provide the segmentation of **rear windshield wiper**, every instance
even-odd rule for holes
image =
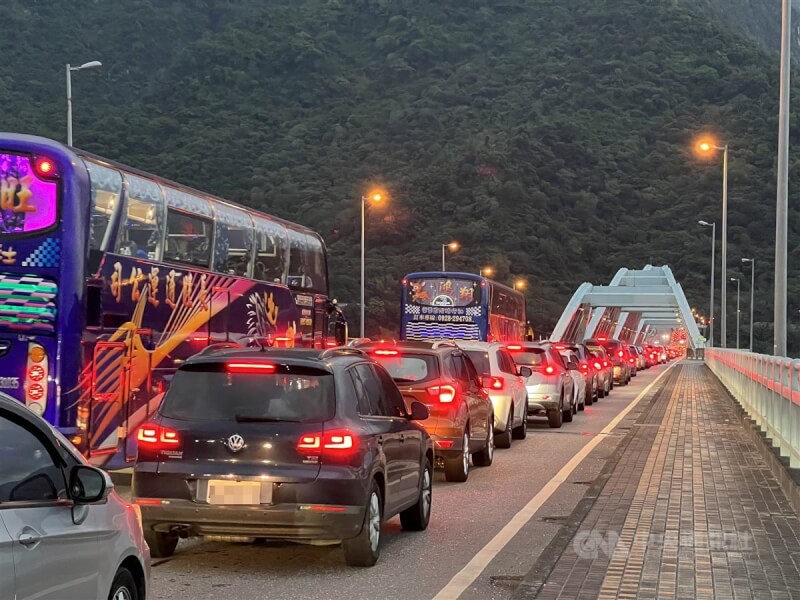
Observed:
[[[244,415],[237,414],[235,417],[236,422],[244,423],[245,422],[253,422],[272,423],[283,422],[298,423],[303,421],[292,419],[287,419],[267,417],[255,416]]]

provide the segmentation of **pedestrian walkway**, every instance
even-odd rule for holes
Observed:
[[[734,403],[714,375],[701,363],[685,361],[673,368],[663,386],[632,428],[624,451],[597,499],[541,587],[524,581],[515,597],[534,597],[542,600],[599,598],[604,599],[708,598],[731,599],[800,598],[800,522],[752,439],[744,429]]]

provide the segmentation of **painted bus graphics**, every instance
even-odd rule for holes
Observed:
[[[309,230],[99,158],[75,152],[55,142],[38,137],[0,134],[0,390],[18,399],[64,432],[94,463],[116,468],[135,458],[135,430],[158,405],[176,367],[188,357],[216,343],[236,343],[244,345],[325,347],[344,342],[347,330],[337,306],[329,301],[325,247],[318,235]]]
[[[520,341],[524,339],[526,323],[525,300],[523,294],[507,286],[474,274],[454,272],[423,272],[408,274],[402,281],[401,315],[401,340],[458,339],[488,341]]]

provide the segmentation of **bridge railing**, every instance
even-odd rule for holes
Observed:
[[[707,348],[705,352],[705,362],[756,423],[779,448],[782,456],[789,459],[791,467],[800,467],[800,360],[778,357],[731,349]]]

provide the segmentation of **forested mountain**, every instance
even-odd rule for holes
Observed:
[[[705,311],[708,295],[709,232],[696,225],[698,219],[720,222],[721,160],[699,161],[689,150],[696,133],[711,130],[731,146],[729,242],[730,276],[738,274],[742,255],[757,257],[757,321],[771,322],[778,86],[778,59],[700,10],[663,0],[76,0],[6,0],[0,50],[1,129],[65,138],[64,63],[102,60],[103,69],[74,74],[75,145],[311,226],[323,234],[330,249],[334,296],[357,308],[359,198],[372,185],[384,185],[391,197],[385,207],[371,211],[368,218],[368,318],[373,330],[394,329],[398,318],[398,285],[404,272],[437,266],[442,244],[456,238],[464,248],[449,258],[448,268],[477,271],[481,265],[494,265],[501,280],[527,277],[530,318],[537,329],[547,331],[580,281],[607,282],[621,265],[639,268],[647,262],[670,265],[695,306]],[[790,322],[798,323],[797,273],[800,233],[798,162],[793,153],[790,220]],[[735,326],[735,288],[730,288],[731,337]],[[750,272],[744,272],[742,309],[745,315]],[[761,330],[762,350],[771,347],[771,332]]]

